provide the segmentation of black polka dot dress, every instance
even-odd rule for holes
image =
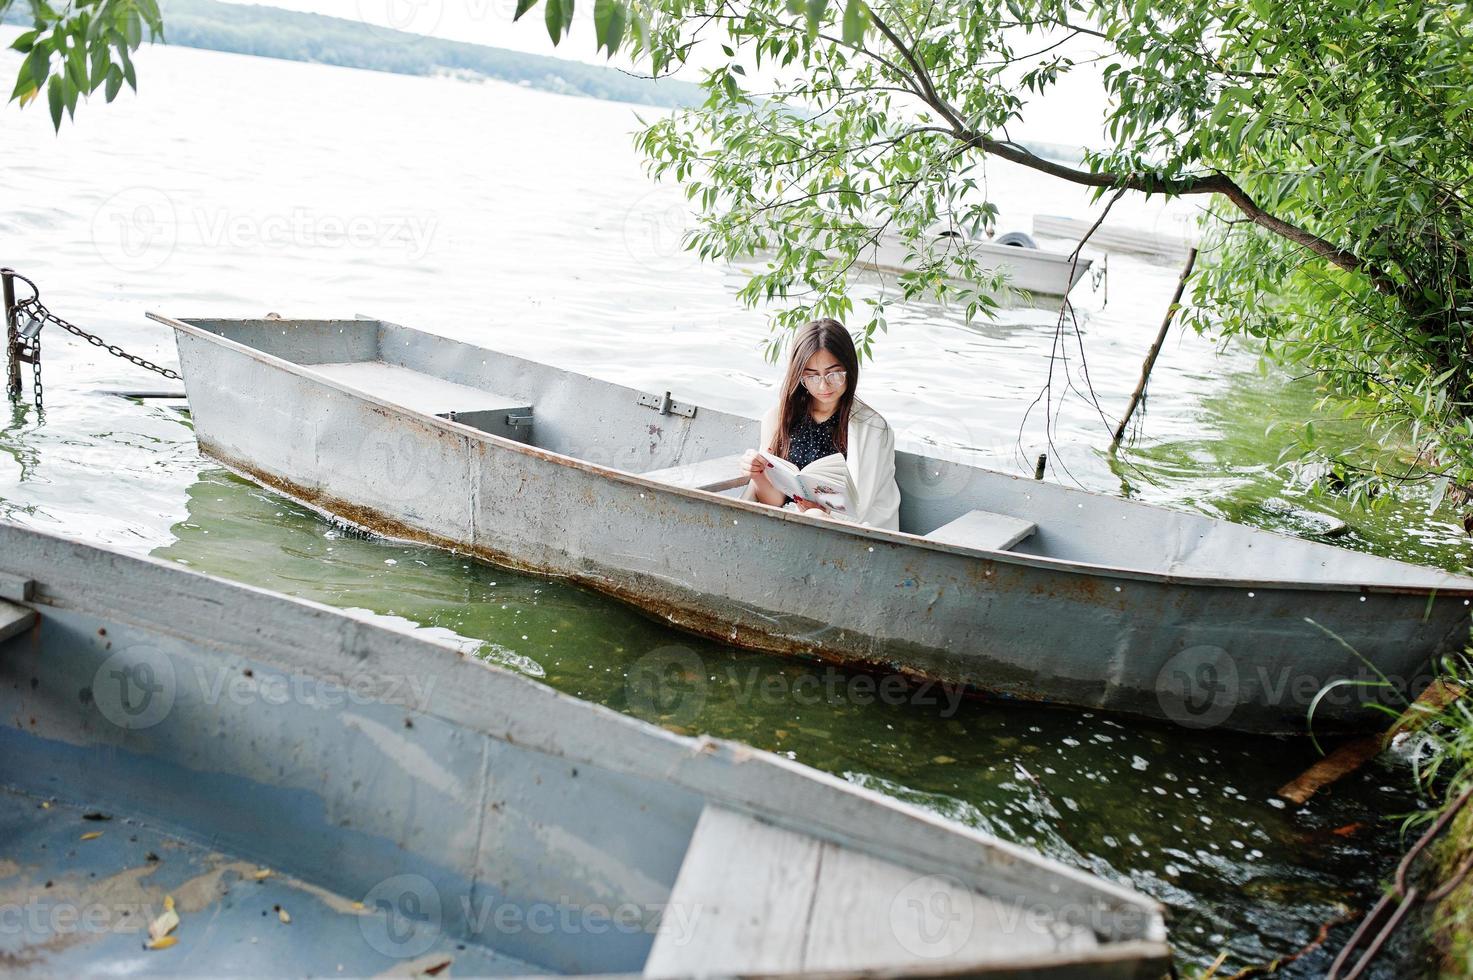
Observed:
[[[816,460],[840,451],[836,448],[834,436],[837,430],[839,412],[836,411],[822,422],[817,422],[805,411],[803,419],[792,429],[788,459],[801,470]]]

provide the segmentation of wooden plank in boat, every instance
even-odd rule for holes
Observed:
[[[16,605],[12,603],[0,600],[0,643],[28,630],[33,624],[37,615],[34,610]]]
[[[1035,523],[1014,517],[982,510],[973,510],[923,536],[928,539],[948,544],[985,550],[1006,550],[1013,547],[1034,533],[1037,527]]]
[[[744,454],[738,453],[643,473],[646,478],[683,487],[713,491],[732,489],[748,482],[748,476],[741,472],[741,461]]]
[[[649,978],[709,974],[716,964],[726,974],[812,971],[831,972],[944,963],[980,964],[1040,958],[1095,949],[1098,941],[1088,929],[1063,923],[1044,909],[1003,903],[966,888],[950,876],[921,874],[880,858],[774,826],[722,807],[706,806],[695,831],[644,970]]]
[[[1023,902],[1005,903],[973,891],[947,875],[925,875],[864,853],[825,843],[820,859],[820,873],[810,917],[803,967],[804,971],[831,972],[905,966],[920,963],[980,964],[1031,959],[1092,950],[1099,944],[1091,931],[1059,921],[1052,914]]]
[[[402,366],[376,361],[313,364],[310,368],[337,382],[364,392],[388,402],[432,415],[443,415],[450,412],[461,413],[526,410],[527,401],[452,382]]]
[[[784,830],[724,808],[707,805],[699,819],[644,969],[647,977],[697,976],[717,969],[726,974],[790,972],[801,965],[812,898],[816,882],[821,842],[812,837]]]

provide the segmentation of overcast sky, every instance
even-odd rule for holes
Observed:
[[[597,52],[592,20],[593,0],[582,0],[576,5],[573,28],[557,47],[552,44],[544,23],[541,3],[518,22],[512,22],[517,0],[276,0],[264,5],[358,20],[374,25],[450,39],[633,70],[634,66],[621,53],[611,60]],[[1079,67],[1046,98],[1031,106],[1024,124],[1012,129],[1013,138],[1073,145],[1099,145],[1103,137],[1099,122],[1104,104],[1103,90],[1095,66]],[[698,68],[726,60],[717,43],[697,45],[691,64]],[[693,81],[699,80],[699,72],[689,69],[680,76]]]

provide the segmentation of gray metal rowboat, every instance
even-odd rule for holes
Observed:
[[[1302,733],[1317,691],[1334,684],[1314,707],[1315,730],[1380,728],[1384,717],[1363,702],[1414,696],[1429,680],[1436,657],[1467,642],[1473,579],[1218,520],[1068,488],[904,451],[896,453],[902,501],[899,532],[853,526],[735,499],[739,455],[757,442],[758,422],[381,321],[175,319],[149,314],[174,328],[199,446],[226,466],[311,506],[381,533],[440,545],[527,570],[565,577],[629,601],[678,626],[744,646],[831,659],[1017,697],[1130,713],[1200,727]]]
[[[663,976],[770,974],[1157,977],[1170,963],[1160,906],[1128,890],[785,760],[732,743],[684,737],[557,692],[457,649],[320,606],[94,546],[0,523],[0,971],[9,976],[357,976],[395,974],[477,975],[623,973]],[[167,896],[179,921],[153,949],[146,928],[164,915]]]

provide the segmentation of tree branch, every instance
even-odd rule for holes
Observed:
[[[1166,179],[1137,174],[1096,173],[1067,166],[1041,157],[1014,143],[999,141],[975,132],[952,130],[952,135],[983,152],[1058,178],[1084,186],[1186,196],[1196,194],[1221,194],[1229,200],[1254,223],[1306,248],[1345,271],[1369,276],[1378,290],[1393,297],[1399,294],[1397,284],[1385,271],[1303,228],[1276,216],[1259,206],[1245,190],[1228,176],[1219,172],[1176,179]]]

